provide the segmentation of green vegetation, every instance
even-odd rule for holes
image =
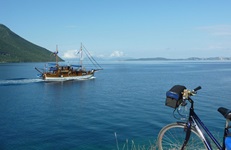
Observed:
[[[24,39],[18,35],[13,32],[8,28],[2,24],[0,24],[0,63],[11,62],[46,62],[55,61],[55,57],[51,54],[53,53],[51,52],[46,49],[32,43]],[[59,60],[63,60],[61,59],[59,58]]]
[[[126,139],[126,143],[124,144],[123,145],[121,149],[119,146],[119,145],[116,132],[114,133],[115,135],[115,137],[117,150],[156,150],[157,148],[157,146],[156,141],[151,142],[150,140],[149,143],[150,145],[149,146],[141,145],[136,145],[134,141],[135,140],[131,140],[131,141],[130,143],[128,139]]]

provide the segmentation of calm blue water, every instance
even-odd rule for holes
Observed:
[[[104,150],[110,149],[117,150],[115,132],[116,132],[120,150],[127,141],[131,145],[132,139],[137,147],[144,145],[147,147],[156,140],[158,133],[162,126],[175,121],[172,115],[172,108],[164,106],[165,98],[165,92],[171,88],[174,84],[183,84],[191,90],[199,85],[203,87],[194,98],[195,102],[195,108],[197,113],[208,127],[213,131],[222,134],[222,129],[225,121],[217,111],[218,106],[225,106],[231,108],[231,62],[163,62],[127,62],[101,63],[104,70],[96,73],[95,79],[84,81],[76,81],[48,83],[42,81],[36,78],[37,71],[33,67],[42,67],[43,63],[38,63],[0,64],[0,149],[8,150],[15,149],[20,150],[29,149],[44,150],[49,149],[61,150],[65,149]]]

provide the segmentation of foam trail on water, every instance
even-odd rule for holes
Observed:
[[[0,85],[15,85],[26,84],[40,82],[44,81],[41,79],[33,79],[21,78],[17,78],[15,79],[10,79],[4,80],[0,80]]]

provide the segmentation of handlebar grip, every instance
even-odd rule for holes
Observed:
[[[199,86],[192,91],[195,91],[202,89],[201,88],[201,86]]]

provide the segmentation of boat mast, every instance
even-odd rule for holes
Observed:
[[[58,66],[58,54],[57,56],[58,52],[58,45],[56,45],[56,50],[55,54],[56,58],[56,66]]]
[[[81,69],[83,69],[82,62],[83,53],[82,52],[82,44],[81,42],[80,53],[80,61]]]

